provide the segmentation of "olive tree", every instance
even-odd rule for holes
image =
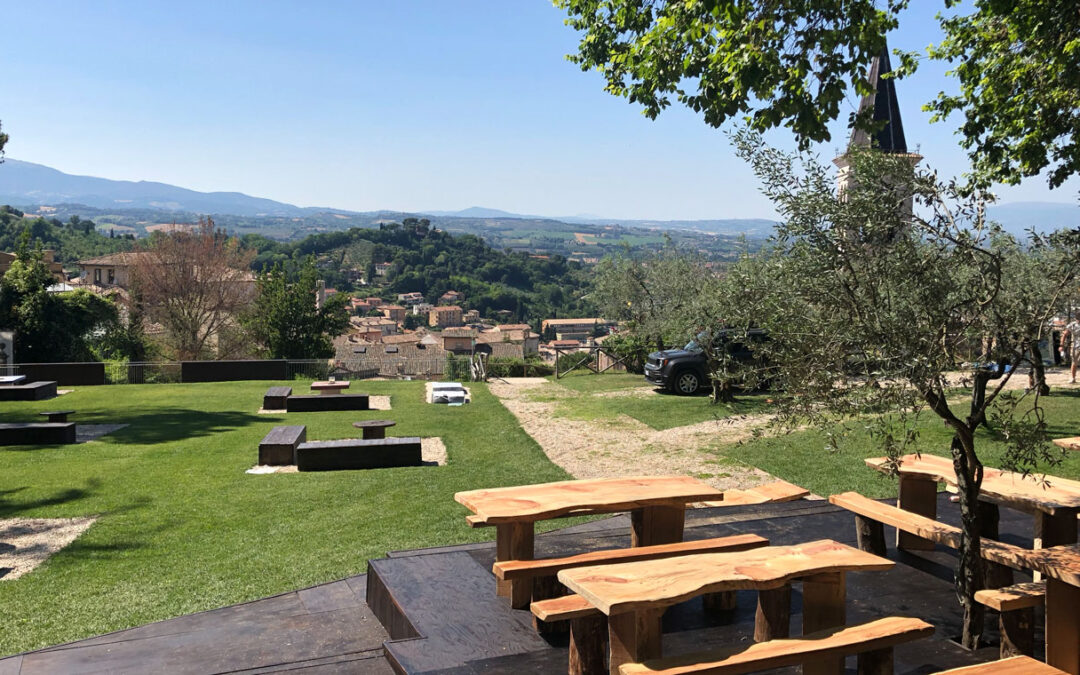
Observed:
[[[975,430],[992,414],[1009,441],[1005,467],[1028,472],[1057,457],[1047,442],[1037,388],[1023,397],[1007,392],[1006,385],[1056,304],[1055,291],[1036,298],[1023,274],[1016,274],[1021,256],[1036,255],[1048,287],[1062,293],[1074,278],[1078,260],[1076,236],[1061,235],[1039,242],[1037,252],[1024,251],[1011,236],[985,219],[983,203],[953,183],[940,181],[933,173],[917,171],[906,157],[866,151],[851,155],[853,181],[838,194],[833,171],[810,156],[789,154],[767,147],[756,133],[742,131],[735,135],[738,154],[750,163],[782,218],[769,251],[744,265],[739,281],[748,297],[757,297],[758,319],[773,339],[765,346],[775,376],[788,395],[779,399],[779,419],[790,426],[817,420],[835,444],[853,427],[868,427],[884,453],[894,460],[917,449],[916,421],[926,412],[940,417],[953,433],[949,451],[958,482],[963,531],[955,586],[964,611],[963,644],[974,647],[982,630],[982,608],[972,597],[983,585],[978,497],[984,469],[977,452]],[[956,406],[957,388],[965,392],[969,404]],[[967,376],[959,382],[949,374],[966,369]]]

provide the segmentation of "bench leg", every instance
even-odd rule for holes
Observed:
[[[532,601],[539,601],[568,595],[568,590],[560,583],[555,576],[544,576],[534,578],[532,589]],[[533,615],[533,628],[541,635],[563,634],[570,630],[570,621],[565,620],[555,621],[544,621]]]
[[[803,634],[846,625],[846,581],[844,572],[836,572],[816,575],[803,580]],[[844,656],[821,656],[803,666],[803,675],[842,675],[844,668]]]
[[[892,647],[888,647],[882,649],[865,652],[858,654],[857,659],[857,671],[858,675],[893,675],[894,669],[894,656]]]
[[[901,474],[899,478],[899,484],[898,507],[907,511],[921,515],[936,520],[937,492],[937,485],[935,481],[919,477]],[[897,529],[897,548],[903,550],[934,550],[935,544],[931,541]]]
[[[1034,608],[1029,607],[1001,613],[999,617],[1000,645],[1000,659],[1018,655],[1034,656],[1034,623],[1035,615]]]
[[[763,642],[778,638],[789,638],[790,626],[791,589],[790,583],[780,588],[759,591],[755,619],[754,642]]]
[[[661,608],[618,614],[608,617],[609,643],[609,675],[619,675],[619,666],[628,663],[635,663],[661,656],[662,618],[664,610]]]
[[[857,540],[857,546],[860,550],[884,557],[885,557],[887,552],[884,537],[884,527],[882,523],[865,517],[860,515],[855,515],[855,520]]]
[[[703,594],[702,598],[703,610],[707,613],[717,615],[722,623],[731,623],[734,619],[735,610],[737,609],[737,591],[723,591],[719,592]]]
[[[1080,612],[1075,608],[1080,607],[1080,588],[1051,578],[1047,582],[1045,625],[1046,645],[1046,663],[1073,675],[1080,675]]]
[[[602,615],[573,619],[570,622],[569,664],[568,671],[569,675],[605,675],[607,671],[605,663],[608,641],[608,630],[606,617]]]
[[[652,506],[635,509],[631,512],[631,547],[637,547],[677,543],[682,541],[685,518],[685,507]]]
[[[496,526],[496,561],[511,560],[532,560],[534,556],[534,524],[530,522],[521,523],[504,523]],[[496,579],[496,595],[510,598],[512,607],[516,609],[527,608],[531,602],[532,580],[528,579],[512,581]]]

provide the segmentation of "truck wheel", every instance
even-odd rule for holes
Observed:
[[[701,389],[701,381],[699,375],[695,372],[691,370],[685,370],[677,374],[674,380],[673,387],[674,393],[687,396],[696,394]]]

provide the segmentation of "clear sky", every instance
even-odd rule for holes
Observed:
[[[602,78],[565,61],[578,39],[547,0],[255,1],[5,2],[1,56],[0,120],[10,137],[7,155],[74,173],[120,179],[161,181],[203,191],[232,190],[302,205],[365,210],[454,210],[475,205],[550,216],[590,214],[621,218],[674,219],[769,217],[773,213],[748,169],[734,156],[727,138],[685,109],[674,107],[652,122],[637,107],[604,92]],[[897,84],[909,147],[920,146],[927,162],[947,175],[963,171],[966,162],[950,123],[930,125],[920,105],[951,85],[941,64],[927,64],[918,74]],[[935,40],[937,0],[915,0],[891,46],[915,50]],[[1080,181],[1051,192],[1037,177],[1016,188],[1001,191],[1002,201],[1075,201]],[[820,154],[829,159],[847,142],[842,120]],[[787,137],[779,132],[770,138],[781,145]]]

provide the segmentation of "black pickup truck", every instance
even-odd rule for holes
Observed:
[[[673,349],[649,353],[644,367],[645,379],[651,384],[681,395],[694,395],[706,388],[709,381],[706,356],[696,340],[691,340],[683,349]],[[725,341],[727,350],[737,360],[749,363],[757,359],[751,348],[743,342],[727,341],[722,332],[717,338]],[[763,330],[751,330],[746,341],[750,343],[765,341],[767,337]]]

